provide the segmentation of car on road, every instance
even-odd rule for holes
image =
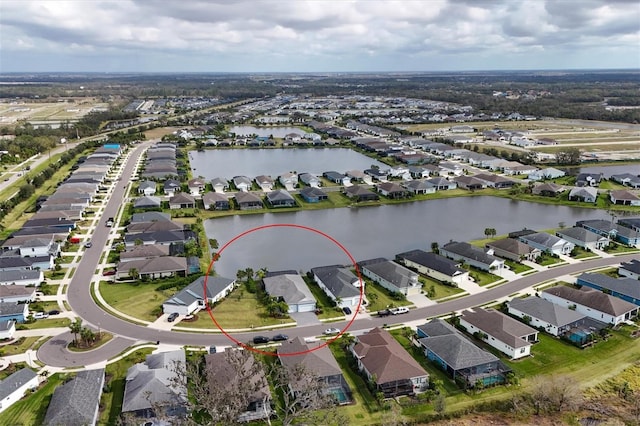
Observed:
[[[48,313],[49,316],[57,315],[61,313],[60,312],[59,310],[50,310]]]
[[[328,328],[322,333],[325,335],[333,335],[338,334],[340,333],[340,329],[336,328]]]
[[[90,248],[92,247],[92,243],[90,240],[88,243],[87,241],[84,245],[85,248]]]
[[[44,312],[34,312],[32,315],[34,319],[44,319],[48,318],[48,314]]]
[[[271,340],[274,341],[284,341],[288,340],[288,336],[284,334],[276,334],[278,335],[274,335]]]
[[[391,313],[389,309],[385,309],[378,311],[377,316],[381,317],[385,317],[391,315]]]
[[[393,315],[397,315],[407,313],[409,312],[409,309],[406,307],[396,307],[398,308],[393,308],[389,309],[389,312]]]
[[[177,312],[173,312],[167,317],[167,321],[169,322],[173,322],[174,321],[178,318],[179,314]]]
[[[264,344],[269,342],[270,341],[269,337],[263,336],[255,336],[253,339],[253,343],[256,344]]]
[[[351,315],[352,313],[351,309],[348,307],[343,307],[342,310],[346,315]]]
[[[110,269],[112,270],[104,270],[102,274],[104,276],[112,276],[116,274],[116,270],[114,269]]]

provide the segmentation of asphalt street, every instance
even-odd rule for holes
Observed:
[[[93,247],[87,250],[79,264],[69,285],[67,296],[69,304],[75,313],[87,323],[98,329],[114,334],[114,338],[106,344],[92,351],[79,353],[67,351],[66,346],[74,337],[69,333],[64,333],[51,339],[40,347],[37,354],[40,361],[48,365],[59,367],[75,367],[90,364],[116,356],[128,346],[138,342],[160,342],[164,343],[195,346],[224,345],[234,344],[223,334],[181,332],[160,330],[131,323],[118,318],[102,310],[93,300],[90,293],[90,283],[96,269],[110,229],[100,221],[92,238]],[[615,264],[637,258],[637,253],[609,258],[601,258],[555,267],[523,277],[479,293],[422,308],[412,310],[408,313],[395,317],[356,319],[349,328],[350,331],[368,329],[388,323],[416,321],[443,315],[471,307],[483,305],[549,280],[587,270]],[[146,142],[134,148],[125,165],[121,179],[121,184],[117,184],[104,210],[103,217],[116,217],[119,206],[124,204],[125,184],[130,181],[137,160],[150,143]],[[320,335],[328,327],[336,327],[342,329],[347,326],[347,321],[329,324],[309,325],[286,329],[286,334],[290,337],[307,337]],[[272,335],[278,331],[267,333],[262,331],[233,335],[238,341],[247,342],[255,335]]]

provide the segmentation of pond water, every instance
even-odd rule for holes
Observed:
[[[567,169],[564,170],[570,175],[576,175],[580,173],[603,173],[604,178],[608,178],[612,175],[618,174],[629,173],[635,175],[640,175],[640,164],[626,164],[622,165],[598,166],[579,167]]]
[[[342,173],[346,171],[355,169],[362,170],[369,168],[373,165],[383,168],[387,167],[386,165],[359,153],[346,148],[315,148],[297,149],[244,149],[222,150],[189,151],[189,158],[190,164],[194,176],[201,176],[208,180],[218,177],[229,179],[239,175],[245,175],[251,178],[261,175],[268,175],[275,178],[283,173],[290,171],[314,173],[321,176],[324,171],[336,170]]]
[[[292,133],[296,133],[302,135],[308,132],[296,127],[265,127],[243,126],[234,126],[229,129],[229,133],[234,133],[239,136],[250,136],[254,134],[260,137],[268,137],[272,136],[276,138],[284,138],[288,134]]]
[[[495,228],[498,235],[526,228],[541,230],[559,227],[560,222],[572,227],[577,220],[594,219],[611,219],[604,211],[532,203],[485,196],[430,200],[404,204],[364,207],[234,216],[204,221],[207,237],[217,239],[221,248],[241,233],[271,224],[292,224],[313,228],[328,235],[343,245],[357,261],[378,257],[392,258],[398,253],[418,248],[430,251],[431,242],[437,242],[441,245],[453,240],[462,241],[484,238],[484,228]],[[281,226],[248,233],[224,248],[221,258],[214,266],[219,275],[234,277],[238,269],[267,267],[269,271],[284,270],[308,271],[312,267],[334,264],[347,264],[351,260],[335,243],[319,234],[298,228]]]

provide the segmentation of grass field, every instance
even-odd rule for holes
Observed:
[[[50,328],[61,327],[68,327],[72,321],[67,318],[60,318],[50,317],[46,319],[41,319],[37,320],[32,323],[26,323],[20,324],[20,329],[27,329],[31,330],[36,329]]]
[[[0,346],[0,353],[3,356],[7,356],[21,354],[25,352],[33,346],[34,344],[40,337],[36,336],[34,337],[23,337],[18,339],[14,342]]]
[[[532,268],[528,266],[518,262],[516,262],[512,260],[506,259],[505,261],[505,265],[509,266],[510,270],[516,274],[529,271],[533,269]]]
[[[392,306],[396,307],[401,306],[408,306],[413,304],[407,300],[396,300],[390,297],[387,291],[368,279],[364,278],[365,282],[365,294],[369,303],[367,309],[371,312],[382,310]]]
[[[450,297],[459,294],[464,293],[464,290],[459,288],[444,284],[438,281],[428,277],[424,276],[420,276],[419,280],[422,284],[423,291],[427,294],[432,288],[434,293],[430,299],[437,300]]]
[[[140,319],[152,322],[156,320],[157,316],[152,313],[168,298],[172,296],[174,292],[166,291],[156,291],[156,288],[164,283],[142,283],[135,285],[124,283],[111,284],[104,282],[100,282],[99,290],[106,302],[118,311]]]
[[[0,414],[0,424],[11,425],[38,426],[43,424],[44,418],[52,395],[56,387],[60,385],[66,375],[55,374],[47,378],[46,384],[40,386],[32,395],[19,401]]]

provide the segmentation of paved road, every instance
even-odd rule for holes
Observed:
[[[41,346],[38,352],[38,359],[48,365],[60,367],[86,365],[115,356],[136,340],[140,341],[199,346],[218,345],[227,345],[232,342],[224,335],[159,330],[130,323],[115,317],[105,312],[95,304],[90,293],[90,282],[99,261],[101,249],[106,243],[110,228],[102,226],[102,220],[97,227],[92,239],[93,247],[87,250],[80,262],[68,289],[68,301],[74,312],[86,322],[97,328],[113,333],[116,337],[108,343],[88,353],[73,353],[66,350],[66,344],[72,340],[72,336],[68,333],[60,335]],[[409,322],[447,314],[451,312],[485,304],[538,284],[561,276],[599,267],[603,267],[638,258],[637,253],[610,258],[600,258],[556,267],[523,277],[477,294],[414,310],[399,317],[357,319],[351,324],[350,330],[367,329],[395,321]],[[137,160],[150,142],[137,146],[129,157],[122,174],[122,185],[118,184],[114,190],[104,212],[105,217],[116,216],[118,208],[123,202],[125,191],[123,182],[128,182],[133,172]],[[319,324],[299,327],[285,331],[289,337],[306,337],[319,335],[328,325]],[[238,341],[249,342],[253,336],[266,333],[265,332],[242,333],[234,336]],[[348,325],[346,321],[329,325],[342,329]]]

